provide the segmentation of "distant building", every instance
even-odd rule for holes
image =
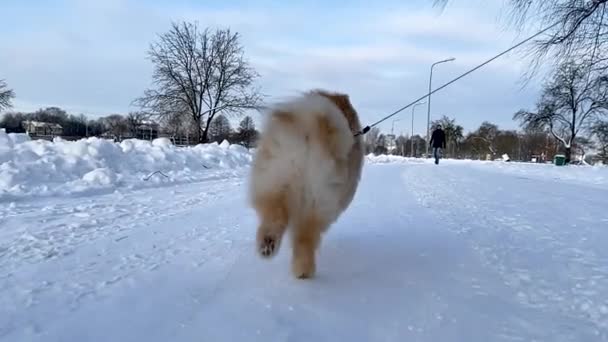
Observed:
[[[43,138],[51,138],[63,135],[63,128],[60,124],[30,120],[22,122],[22,126],[25,130],[27,134],[34,138],[38,137]]]
[[[122,126],[111,129],[102,133],[101,138],[112,139],[115,141],[119,142],[126,139],[153,140],[159,138],[159,133],[160,127],[157,123],[150,121],[145,121],[138,124],[130,129],[126,126]]]
[[[144,140],[153,140],[159,137],[159,124],[152,121],[144,121],[135,127],[134,138]]]

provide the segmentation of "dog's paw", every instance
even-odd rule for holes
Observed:
[[[266,235],[262,237],[261,238],[258,244],[258,251],[262,257],[267,258],[271,257],[275,255],[277,250],[278,250],[278,246],[279,242],[277,238],[271,235]]]
[[[315,264],[314,259],[306,258],[298,259],[294,260],[292,267],[292,271],[294,276],[299,279],[306,279],[313,278],[315,274]]]

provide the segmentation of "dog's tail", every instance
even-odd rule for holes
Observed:
[[[342,160],[346,158],[350,149],[355,141],[354,135],[351,130],[349,123],[344,113],[332,99],[320,93],[312,92],[298,99],[280,104],[270,113],[270,121],[266,131],[290,150],[284,153],[306,153],[307,160],[314,156],[314,152],[322,153],[335,160]]]

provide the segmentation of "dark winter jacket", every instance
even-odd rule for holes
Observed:
[[[446,139],[444,131],[441,129],[435,129],[437,130],[433,131],[430,143],[433,148],[445,148],[446,146]]]

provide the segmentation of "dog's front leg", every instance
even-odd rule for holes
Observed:
[[[278,252],[281,242],[289,221],[286,202],[285,193],[281,191],[273,194],[267,194],[263,196],[258,196],[255,201],[255,207],[260,218],[260,222],[256,234],[256,239],[257,251],[262,257],[267,258],[274,256]]]

